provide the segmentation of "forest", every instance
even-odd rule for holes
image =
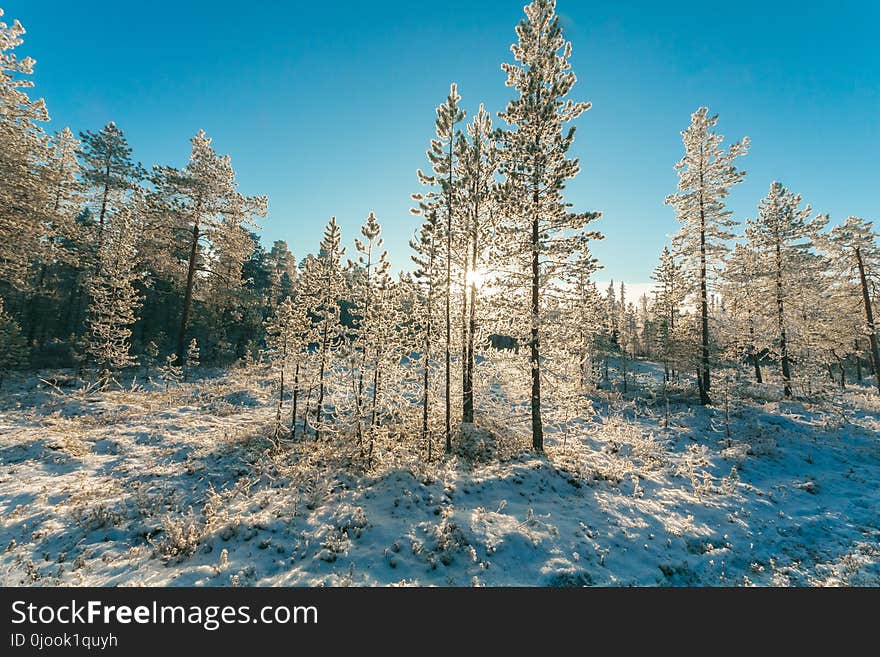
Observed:
[[[602,264],[590,251],[606,219],[598,209],[572,207],[564,193],[582,166],[571,152],[577,119],[590,120],[554,0],[534,0],[526,6],[499,78],[512,97],[504,108],[467,107],[454,82],[427,123],[425,167],[413,173],[412,216],[382,218],[365,208],[359,233],[347,236],[330,216],[320,244],[261,243],[259,222],[267,216],[270,199],[240,193],[232,156],[218,152],[204,130],[180,147],[190,157],[183,168],[138,162],[120,123],[48,132],[49,115],[19,21],[0,22],[0,551],[0,579],[4,584],[289,585],[749,585],[880,584],[876,485],[880,472],[880,362],[875,323],[880,254],[872,221],[852,216],[835,222],[782,182],[769,180],[751,218],[733,216],[726,203],[746,174],[750,139],[728,140],[717,131],[723,120],[704,105],[682,119],[680,160],[670,162],[668,206],[680,228],[657,256],[652,291],[634,299],[623,282],[597,287]],[[383,243],[382,222],[409,222],[411,262],[391,263]]]

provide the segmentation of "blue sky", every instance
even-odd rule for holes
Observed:
[[[146,164],[184,164],[188,155],[188,139],[201,127],[213,137],[217,151],[231,154],[243,193],[269,195],[271,212],[262,232],[265,244],[285,238],[298,257],[315,248],[329,216],[337,216],[348,244],[371,209],[384,225],[389,252],[396,268],[409,267],[408,241],[417,222],[407,213],[433,127],[434,109],[444,99],[450,81],[456,81],[470,115],[482,101],[495,114],[511,95],[498,64],[507,60],[523,1],[448,1],[425,6],[412,2],[245,2],[160,0],[144,3],[85,0],[0,0],[7,22],[17,17],[29,31],[19,52],[36,58],[36,92],[47,100],[54,127],[96,129],[113,119],[127,134],[138,158]],[[664,243],[678,225],[662,199],[676,187],[673,165],[681,156],[680,134],[695,107],[704,104],[720,115],[719,129],[730,141],[749,134],[753,149],[742,161],[748,179],[734,190],[729,205],[740,219],[751,216],[772,180],[779,179],[837,222],[852,214],[880,221],[880,56],[875,31],[880,21],[880,2],[853,2],[649,2],[560,0],[558,8],[573,49],[572,65],[579,79],[573,95],[595,105],[579,122],[574,154],[581,158],[582,174],[569,184],[567,197],[577,209],[601,210],[604,239],[594,250],[606,268],[597,278],[646,282]]]

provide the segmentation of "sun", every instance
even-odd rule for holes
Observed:
[[[476,269],[468,268],[465,273],[465,279],[468,286],[474,284],[478,289],[483,287],[488,279],[490,272],[483,268],[478,268]]]

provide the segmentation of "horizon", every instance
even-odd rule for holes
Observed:
[[[433,134],[434,110],[456,80],[470,117],[483,101],[499,126],[497,113],[511,96],[499,64],[509,60],[515,25],[522,17],[522,2],[456,3],[448,14],[429,8],[395,12],[395,21],[374,21],[366,10],[352,4],[280,8],[258,1],[236,11],[237,21],[229,20],[231,3],[153,4],[152,14],[175,16],[158,31],[135,10],[96,0],[60,7],[51,1],[4,2],[7,23],[18,19],[28,31],[18,52],[36,59],[34,96],[46,99],[53,129],[96,130],[112,120],[126,133],[136,158],[146,165],[186,163],[191,135],[204,128],[220,153],[230,154],[242,192],[269,196],[269,216],[260,224],[263,247],[284,239],[298,259],[316,250],[325,222],[336,215],[348,247],[370,210],[378,215],[394,270],[410,270],[408,241],[417,227],[409,195],[420,190],[415,169],[428,167],[424,153]],[[594,104],[580,119],[572,153],[580,159],[581,173],[567,185],[566,198],[576,209],[603,212],[595,226],[606,238],[590,246],[603,267],[593,278],[646,287],[662,247],[679,227],[672,209],[662,203],[678,184],[673,167],[683,154],[680,135],[698,105],[720,115],[718,129],[727,144],[749,135],[753,146],[739,165],[749,173],[732,191],[728,206],[740,223],[752,215],[772,180],[780,180],[835,224],[852,215],[875,219],[880,208],[872,189],[873,153],[880,145],[875,116],[880,102],[880,55],[871,49],[870,28],[880,12],[871,2],[836,3],[833,16],[816,7],[800,9],[780,36],[766,7],[753,2],[700,19],[685,5],[662,10],[614,3],[580,4],[562,1],[558,5],[578,81],[571,96]],[[449,43],[448,55],[422,61],[412,56],[421,43]],[[293,38],[283,29],[295,20],[330,38]],[[80,39],[81,31],[67,29],[87,14],[97,40]],[[822,41],[803,38],[821,27]],[[789,3],[773,7],[783,17]],[[240,37],[240,25],[249,27],[248,38]],[[389,13],[403,5],[389,3]]]

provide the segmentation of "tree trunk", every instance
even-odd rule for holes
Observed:
[[[857,338],[854,342],[854,355],[855,361],[857,382],[862,383],[863,378],[861,357],[860,356],[860,348],[859,341]]]
[[[451,441],[451,258],[453,210],[453,163],[454,129],[449,141],[448,169],[447,212],[446,257],[446,275],[445,306],[446,324],[445,347],[445,445],[446,453],[451,453],[452,448]]]
[[[295,369],[292,398],[291,428],[290,430],[291,436],[294,440],[296,437],[296,425],[297,411],[299,376],[300,365],[297,362]]]
[[[863,260],[860,247],[856,247],[855,252],[859,272],[861,288],[865,312],[871,352],[872,367],[875,379],[875,383],[880,393],[880,350],[878,350],[878,345],[872,307]]]
[[[303,421],[303,428],[302,435],[303,439],[307,439],[307,433],[309,417],[311,412],[311,396],[313,387],[314,386],[310,384],[307,390],[307,395],[306,406],[304,410]]]
[[[183,363],[186,343],[186,333],[190,317],[198,252],[198,243],[200,235],[200,227],[197,219],[193,224],[193,229],[188,264],[186,286],[184,298],[176,353],[178,362]]]
[[[530,349],[531,383],[531,420],[533,449],[539,452],[543,452],[543,431],[541,411],[540,351],[539,346],[540,276],[539,253],[539,225],[538,206],[539,198],[537,186],[533,189],[533,201],[535,214],[532,220],[532,231],[531,240],[532,244],[531,263],[532,276],[531,289],[531,330]]]
[[[284,385],[284,365],[282,361],[282,365],[280,371],[280,387],[278,403],[276,414],[276,419],[274,433],[276,439],[280,432],[281,424],[281,418],[283,405]]]
[[[760,366],[760,357],[757,349],[755,345],[755,337],[754,326],[750,317],[749,321],[750,343],[750,350],[755,372],[755,379],[758,384],[762,384],[763,382],[762,374]]]
[[[786,332],[784,318],[784,306],[782,276],[782,262],[780,238],[777,235],[776,242],[776,287],[777,309],[777,320],[780,337],[780,345],[781,363],[783,379],[784,397],[792,397],[791,372],[788,356]]]
[[[701,317],[701,331],[702,371],[699,378],[701,382],[699,387],[701,404],[706,405],[710,404],[711,400],[709,396],[710,384],[709,339],[708,302],[707,264],[705,210],[701,190],[700,201],[700,293]],[[703,184],[701,171],[701,185]]]
[[[427,459],[429,463],[432,458],[432,442],[428,434],[429,402],[429,377],[430,355],[430,321],[426,333],[424,361],[423,373],[422,428],[422,440],[427,442]]]
[[[369,428],[368,469],[372,464],[372,458],[374,447],[376,419],[377,419],[377,403],[379,386],[381,381],[381,374],[379,366],[379,359],[377,350],[377,357],[374,366],[371,416]]]
[[[105,178],[101,206],[99,214],[99,227],[102,235],[105,223],[105,216],[107,208],[110,184],[110,157],[109,152],[105,163]]]
[[[461,370],[461,381],[462,387],[461,394],[462,422],[468,422],[466,417],[467,379],[468,368],[467,359],[468,331],[468,322],[469,316],[467,310],[469,291],[469,286],[467,280],[467,258],[466,256],[462,274],[462,294],[461,299],[462,303],[461,314],[461,350],[460,354]]]
[[[468,319],[465,364],[463,399],[463,422],[474,423],[474,390],[475,350],[476,316],[477,289],[476,280],[472,280],[470,284],[469,315]],[[472,276],[476,276],[478,246],[477,241],[477,222],[479,218],[479,205],[476,201],[474,210],[475,214],[471,237],[471,260],[470,265]]]
[[[321,424],[323,416],[324,385],[324,379],[329,330],[328,321],[325,315],[322,340],[320,369],[319,374],[318,395],[316,409],[315,441],[319,441],[321,432]]]
[[[357,440],[358,448],[362,451],[363,440],[362,411],[364,372],[366,361],[366,342],[362,340],[362,349],[361,362],[358,374],[358,380],[355,404],[357,416]],[[371,237],[367,251],[366,276],[366,290],[363,310],[361,314],[361,324],[359,328],[359,332],[363,338],[364,325],[370,311],[371,297],[371,279],[372,253],[373,243]]]

